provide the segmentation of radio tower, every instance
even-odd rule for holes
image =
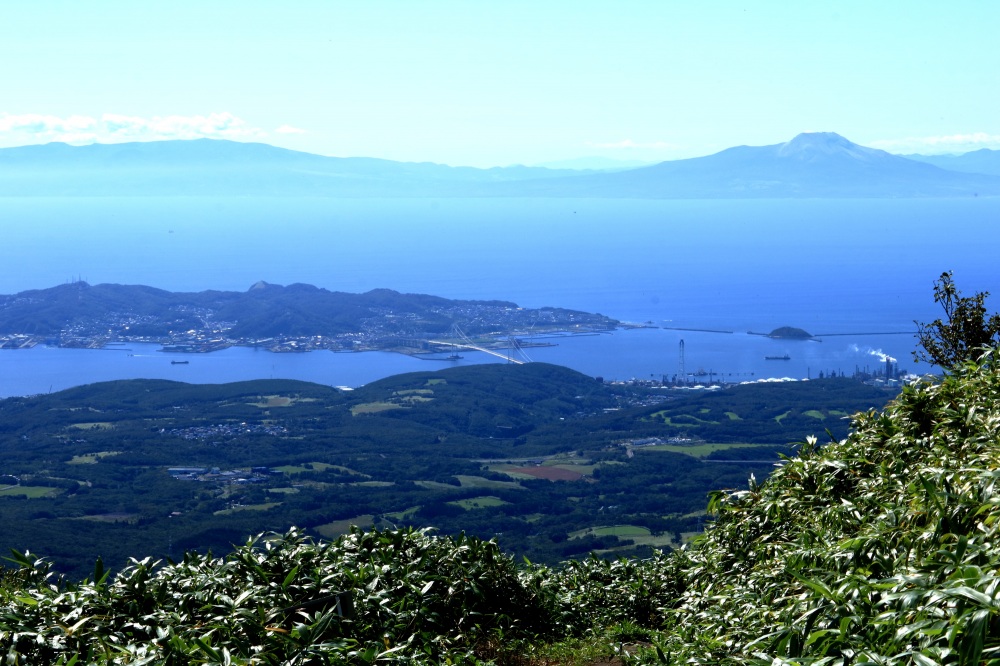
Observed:
[[[683,339],[681,339],[679,345],[679,355],[678,376],[677,381],[682,384],[685,380],[685,344]]]

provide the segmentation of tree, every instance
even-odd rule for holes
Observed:
[[[929,362],[944,368],[952,368],[977,356],[977,351],[986,348],[994,348],[1000,345],[1000,314],[987,315],[985,300],[990,292],[977,292],[973,297],[963,297],[953,282],[952,271],[942,273],[934,285],[934,300],[941,305],[945,313],[944,319],[938,319],[929,324],[917,322],[917,336],[921,349],[914,352],[914,360]]]

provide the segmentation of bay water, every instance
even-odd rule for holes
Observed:
[[[361,292],[378,287],[454,298],[510,300],[524,307],[558,306],[595,312],[656,327],[552,340],[557,346],[528,349],[532,360],[558,363],[607,380],[672,376],[678,372],[680,340],[685,340],[685,370],[738,379],[773,377],[807,378],[825,372],[879,366],[887,354],[918,373],[930,369],[912,362],[914,320],[929,321],[941,315],[932,297],[933,282],[943,270],[951,270],[964,293],[987,290],[1000,294],[1000,272],[996,267],[1000,200],[983,198],[910,200],[751,200],[451,199],[92,198],[0,198],[0,293],[10,294],[80,279],[96,283],[144,284],[173,291],[245,290],[260,279],[275,284],[308,283],[332,290]],[[281,354],[242,348],[186,357],[190,364],[174,364],[153,345],[128,345],[103,351],[51,349],[0,351],[0,397],[40,393],[108,379],[147,377],[210,383],[275,376],[353,387],[396,373],[502,360],[468,351],[460,361],[429,361],[381,352]],[[814,334],[847,333],[818,341],[769,340],[746,332],[766,332],[781,326],[797,326]],[[764,360],[788,354],[789,361]]]

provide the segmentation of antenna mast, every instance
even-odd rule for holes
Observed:
[[[678,382],[683,383],[685,382],[685,344],[683,339],[681,339],[679,345],[679,354],[678,377]]]

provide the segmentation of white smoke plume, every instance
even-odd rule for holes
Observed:
[[[848,347],[852,352],[870,355],[878,357],[882,363],[889,362],[896,363],[897,359],[888,355],[880,349],[874,349],[870,347],[861,348],[856,344],[852,344]]]

